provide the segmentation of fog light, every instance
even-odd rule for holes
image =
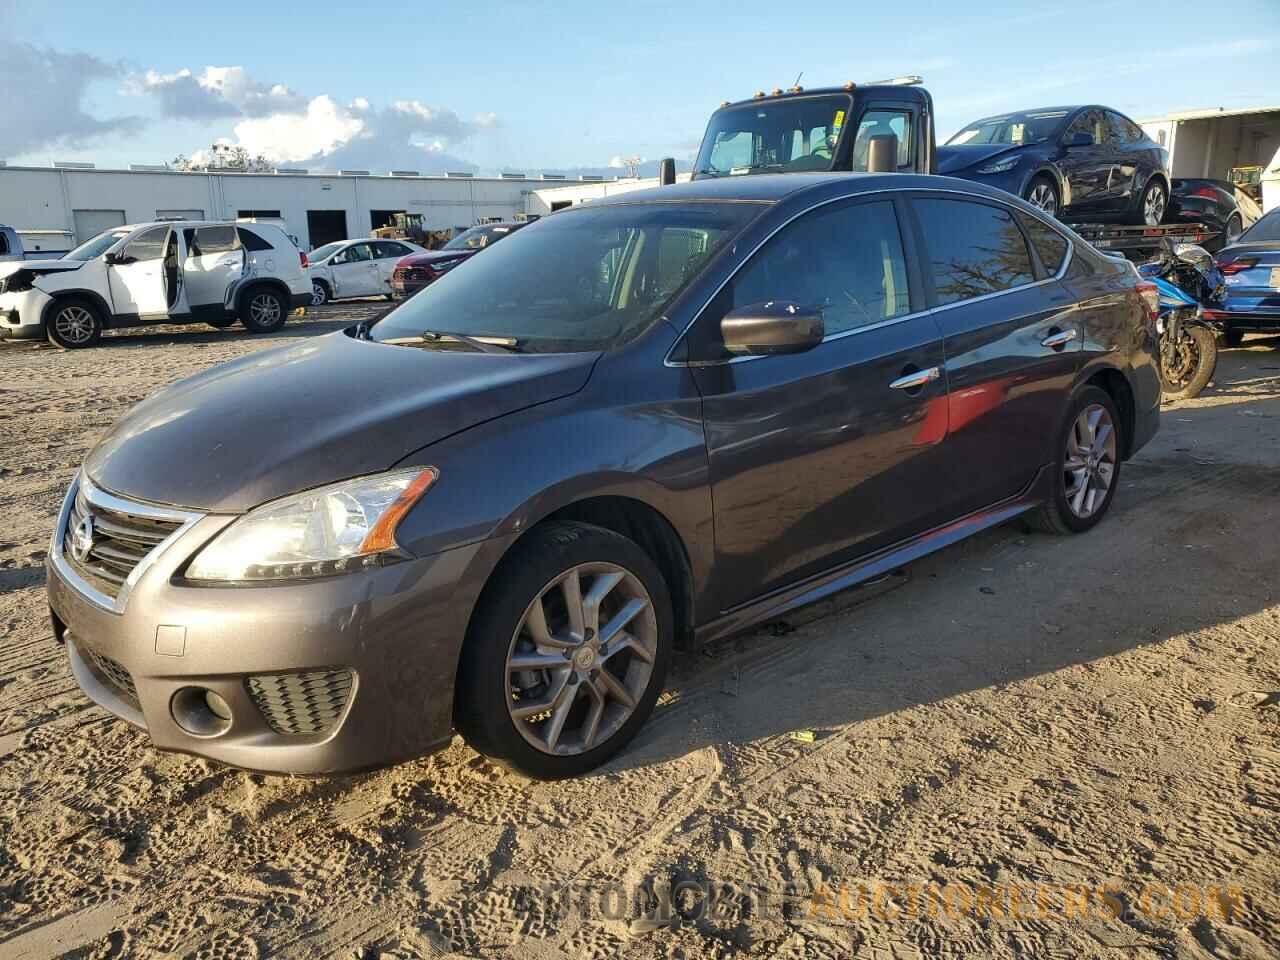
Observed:
[[[232,713],[226,700],[212,690],[196,687],[185,687],[176,692],[171,700],[171,715],[180,728],[190,735],[203,738],[214,737],[226,732],[231,727]]]

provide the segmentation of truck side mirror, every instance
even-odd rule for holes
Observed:
[[[898,168],[898,137],[893,134],[882,134],[869,137],[868,145],[867,171],[872,173],[881,172],[896,172]]]
[[[674,158],[664,158],[659,161],[659,186],[668,186],[675,183],[676,175],[675,163]]]

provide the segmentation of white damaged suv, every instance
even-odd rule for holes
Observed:
[[[264,333],[280,329],[293,309],[310,303],[312,291],[306,258],[278,226],[262,223],[246,224],[204,221],[151,222],[113,228],[81,244],[60,259],[0,263],[0,339],[46,338],[56,345],[68,349],[92,346],[104,329],[148,324],[203,322],[222,329],[239,320],[249,332]]]

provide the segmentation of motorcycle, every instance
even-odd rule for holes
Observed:
[[[1225,292],[1225,281],[1208,252],[1196,244],[1166,244],[1156,258],[1137,267],[1139,274],[1154,283],[1159,293],[1157,328],[1159,335],[1159,363],[1164,397],[1169,400],[1197,397],[1211,380],[1216,369],[1218,325],[1204,316],[1203,307],[1220,301]]]

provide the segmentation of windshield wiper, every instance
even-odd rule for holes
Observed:
[[[454,340],[472,347],[480,352],[491,353],[498,353],[519,352],[518,342],[515,338],[491,336],[482,336],[476,337],[454,332],[423,330],[419,336],[422,341],[430,343],[448,340]]]

